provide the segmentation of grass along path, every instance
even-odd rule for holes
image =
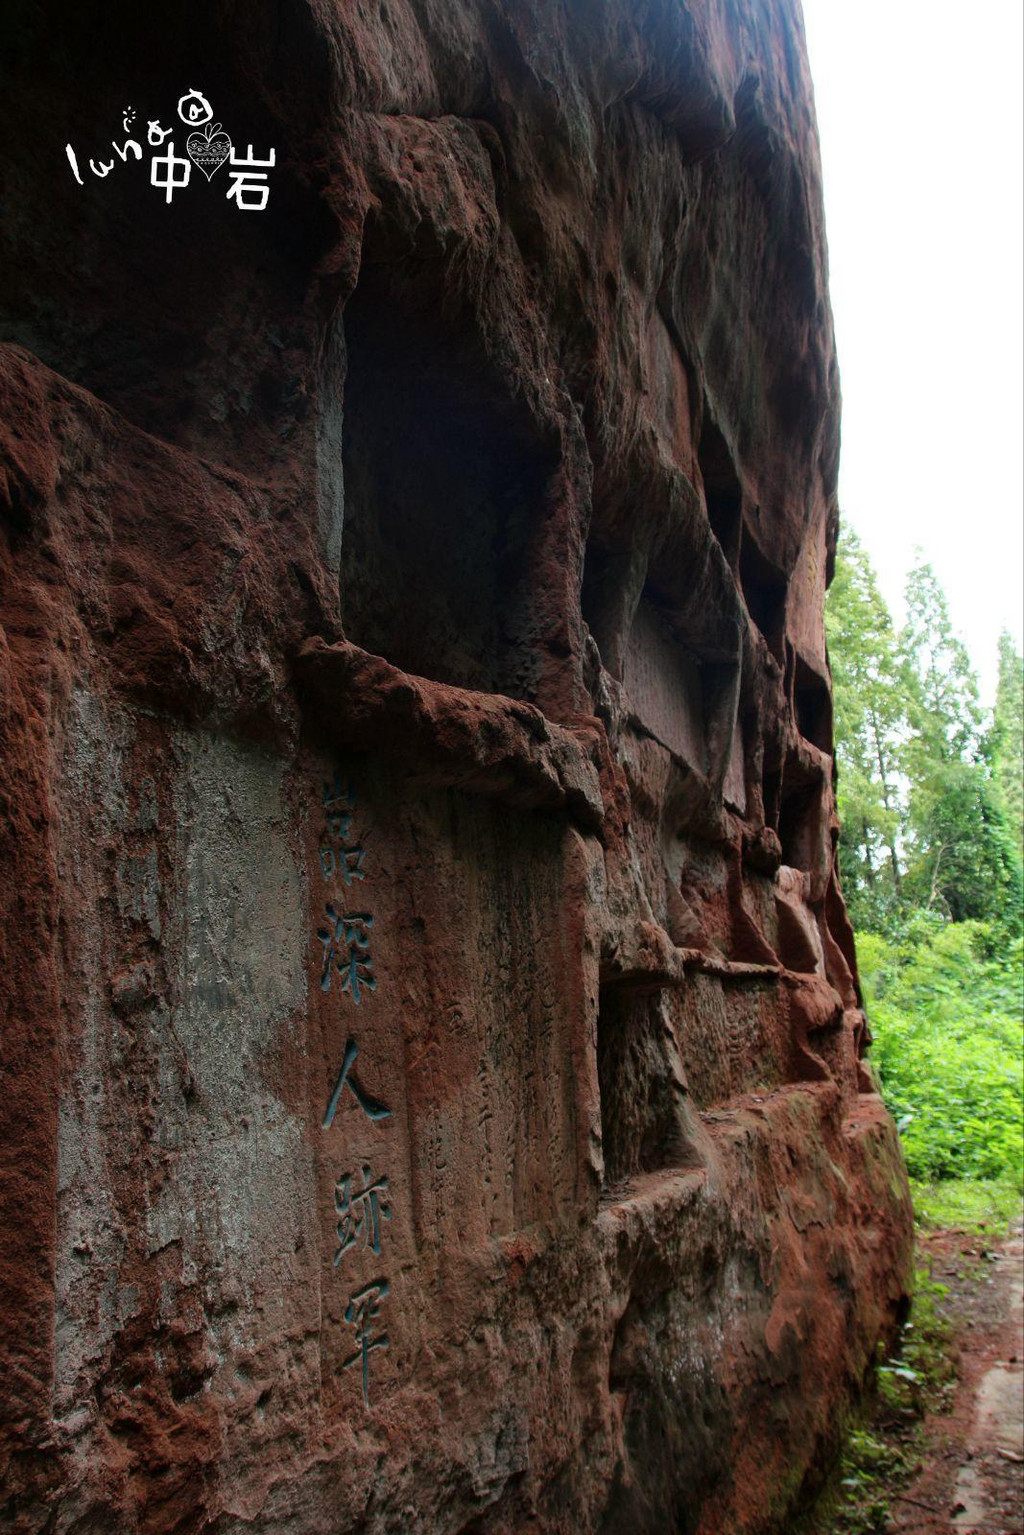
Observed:
[[[876,1392],[860,1425],[851,1431],[838,1475],[810,1521],[799,1524],[799,1535],[1020,1535],[1024,1528],[1024,1328],[1024,1250],[1019,1193],[1004,1184],[946,1183],[932,1189],[918,1185],[917,1290],[913,1311],[897,1354],[878,1367]]]

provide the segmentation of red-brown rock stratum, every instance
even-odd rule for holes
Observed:
[[[0,137],[5,150],[0,344],[0,1281],[0,1531],[52,1535],[572,1535],[737,1535],[778,1530],[828,1462],[846,1405],[904,1302],[910,1216],[898,1141],[869,1074],[852,939],[836,877],[831,707],[822,613],[835,539],[839,408],[811,89],[797,0],[156,0],[63,6],[15,0],[5,15]]]

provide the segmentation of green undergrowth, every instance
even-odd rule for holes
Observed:
[[[1022,1188],[1014,1177],[992,1180],[953,1180],[936,1183],[911,1181],[911,1189],[918,1227],[923,1230],[955,1230],[970,1234],[1001,1240],[1007,1236],[1013,1223],[1022,1217]]]
[[[867,1010],[874,1036],[871,1058],[880,1075],[883,1095],[899,1127],[908,1170],[919,1185],[982,1188],[1024,1175],[1024,1092],[1022,1008],[1024,993],[1024,945],[1019,937],[1010,943],[991,924],[964,922],[944,925],[931,914],[919,913],[894,936],[858,933],[857,945]]]
[[[957,1378],[953,1328],[942,1307],[949,1288],[934,1279],[929,1258],[919,1242],[914,1274],[912,1310],[893,1351],[875,1361],[860,1408],[848,1420],[841,1460],[812,1510],[791,1525],[787,1535],[884,1535],[893,1528],[892,1519],[923,1460],[925,1416],[946,1411],[951,1406]],[[919,1235],[938,1229],[955,1229],[998,1244],[1020,1214],[1020,1194],[1014,1179],[983,1182],[965,1180],[913,1185]]]

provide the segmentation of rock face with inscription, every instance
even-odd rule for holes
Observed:
[[[0,905],[2,909],[0,1530],[42,1534],[509,1535],[615,1531],[731,1535],[778,1530],[827,1465],[845,1408],[903,1307],[910,1225],[899,1146],[863,1058],[867,1034],[836,865],[831,710],[822,611],[836,531],[838,404],[811,91],[797,0],[307,0],[110,4],[66,11],[18,2],[7,20],[0,117],[7,146],[0,360]]]

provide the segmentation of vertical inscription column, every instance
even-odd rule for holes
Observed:
[[[375,1350],[389,1347],[384,1308],[390,1289],[382,1262],[384,1228],[392,1216],[387,1173],[377,1170],[356,1137],[345,1136],[343,1129],[354,1122],[340,1113],[349,1100],[360,1111],[355,1122],[381,1123],[391,1118],[391,1110],[365,1086],[357,1066],[360,1053],[354,1014],[350,1014],[342,1060],[322,1117],[321,1133],[338,1141],[337,1161],[340,1168],[333,1190],[336,1245],[332,1263],[349,1293],[342,1318],[353,1331],[354,1351],[342,1361],[342,1369],[358,1367],[363,1405],[368,1409],[371,1401],[371,1356]],[[323,817],[318,854],[320,872],[329,897],[324,903],[324,919],[316,934],[321,947],[319,988],[334,999],[339,1014],[358,1008],[378,989],[371,949],[374,915],[369,909],[355,910],[355,887],[367,882],[366,851],[355,828],[356,795],[337,770],[331,783],[324,784],[322,798]]]

